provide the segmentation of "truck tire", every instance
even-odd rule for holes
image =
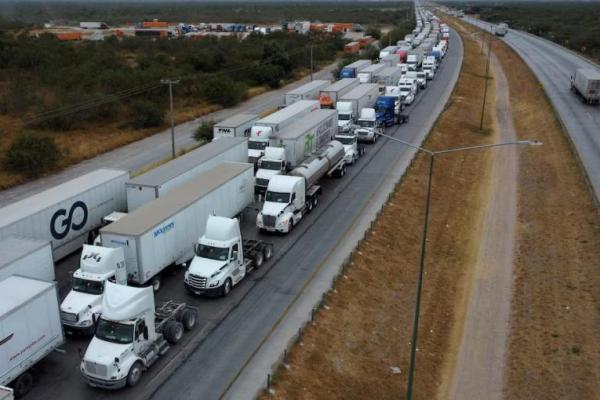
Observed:
[[[313,205],[313,209],[317,207],[318,203],[318,196],[315,194],[313,197],[312,202]]]
[[[32,389],[33,385],[33,376],[28,372],[24,372],[16,378],[16,379],[12,384],[14,391],[15,397],[17,398],[21,397],[25,395]]]
[[[258,269],[263,265],[264,259],[263,253],[261,251],[257,251],[253,254],[254,266],[257,270]]]
[[[197,313],[195,310],[191,309],[185,309],[183,312],[182,316],[181,321],[185,330],[188,331],[192,330],[195,326],[197,321]]]
[[[141,378],[143,372],[143,368],[142,363],[138,361],[133,364],[128,373],[127,378],[127,386],[129,387],[133,387],[137,385],[141,379]]]
[[[151,281],[151,285],[155,293],[159,291],[161,286],[161,280],[160,276],[155,276]]]
[[[171,344],[176,344],[182,339],[184,327],[182,323],[174,320],[173,320],[166,324],[164,335],[165,333],[165,339]]]
[[[265,261],[267,261],[271,259],[273,255],[273,245],[271,244],[265,244],[263,251]]]
[[[292,231],[294,227],[294,224],[293,219],[290,219],[288,223],[289,228],[288,229],[288,233]]]
[[[221,296],[224,297],[225,297],[230,293],[232,284],[231,283],[231,279],[229,278],[227,278],[225,282],[223,284],[221,288]]]

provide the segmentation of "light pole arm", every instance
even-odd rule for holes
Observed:
[[[536,140],[522,140],[518,141],[513,141],[498,143],[480,145],[454,148],[436,151],[433,151],[434,154],[442,154],[451,153],[469,150],[476,150],[480,149],[496,147],[512,145],[540,145],[543,143]]]

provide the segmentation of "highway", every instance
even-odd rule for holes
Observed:
[[[598,70],[599,66],[569,50],[552,42],[518,30],[510,29],[508,34],[502,39],[516,51],[532,70],[544,88],[556,112],[566,129],[584,168],[594,193],[597,204],[600,198],[600,106],[585,105],[575,94],[570,91],[570,77],[577,68],[590,68]],[[490,27],[489,23],[469,17],[463,19],[489,32]],[[535,131],[530,133],[535,138]]]

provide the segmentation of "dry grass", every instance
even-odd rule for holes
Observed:
[[[279,371],[275,381],[273,394],[265,393],[263,399],[399,399],[405,391],[406,375],[423,216],[424,195],[429,159],[419,154],[413,163],[346,272],[326,301],[329,308],[321,310],[316,316],[315,325],[307,328],[300,344],[293,348],[289,357],[290,368]],[[478,232],[482,216],[481,197],[486,191],[491,158],[485,151],[438,157],[434,177],[426,269],[416,373],[416,399],[434,399],[452,361],[448,359],[457,344],[454,338],[460,336],[465,296],[478,244]],[[449,104],[427,140],[426,147],[438,149],[467,144],[487,143],[491,138],[478,131],[482,92],[481,74],[485,67],[485,61],[474,41],[465,40],[465,58],[459,81]],[[491,130],[491,117],[487,116],[486,129]],[[391,367],[399,367],[402,373],[394,374]],[[488,107],[494,108],[492,91]]]

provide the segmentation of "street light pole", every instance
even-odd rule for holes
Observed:
[[[443,150],[433,151],[385,134],[379,134],[383,136],[429,155],[430,159],[424,217],[420,259],[415,302],[415,308],[412,331],[411,346],[407,384],[406,400],[412,400],[414,388],[414,378],[416,363],[416,357],[420,311],[421,296],[423,283],[428,229],[429,222],[430,204],[434,163],[436,155],[439,155],[464,151],[485,149],[496,147],[516,145],[543,145],[539,141],[525,140],[505,142],[490,144],[451,148]]]
[[[163,79],[162,78],[161,83],[169,86],[170,111],[171,132],[172,156],[173,160],[176,156],[175,147],[174,122],[173,98],[173,85],[179,83],[179,80]]]
[[[485,108],[486,99],[487,95],[487,91],[489,78],[489,70],[490,60],[492,49],[492,35],[490,31],[489,39],[488,54],[486,66],[486,72],[484,88],[484,92],[482,106],[480,124],[480,128],[478,129],[482,130],[483,128],[483,124]]]

